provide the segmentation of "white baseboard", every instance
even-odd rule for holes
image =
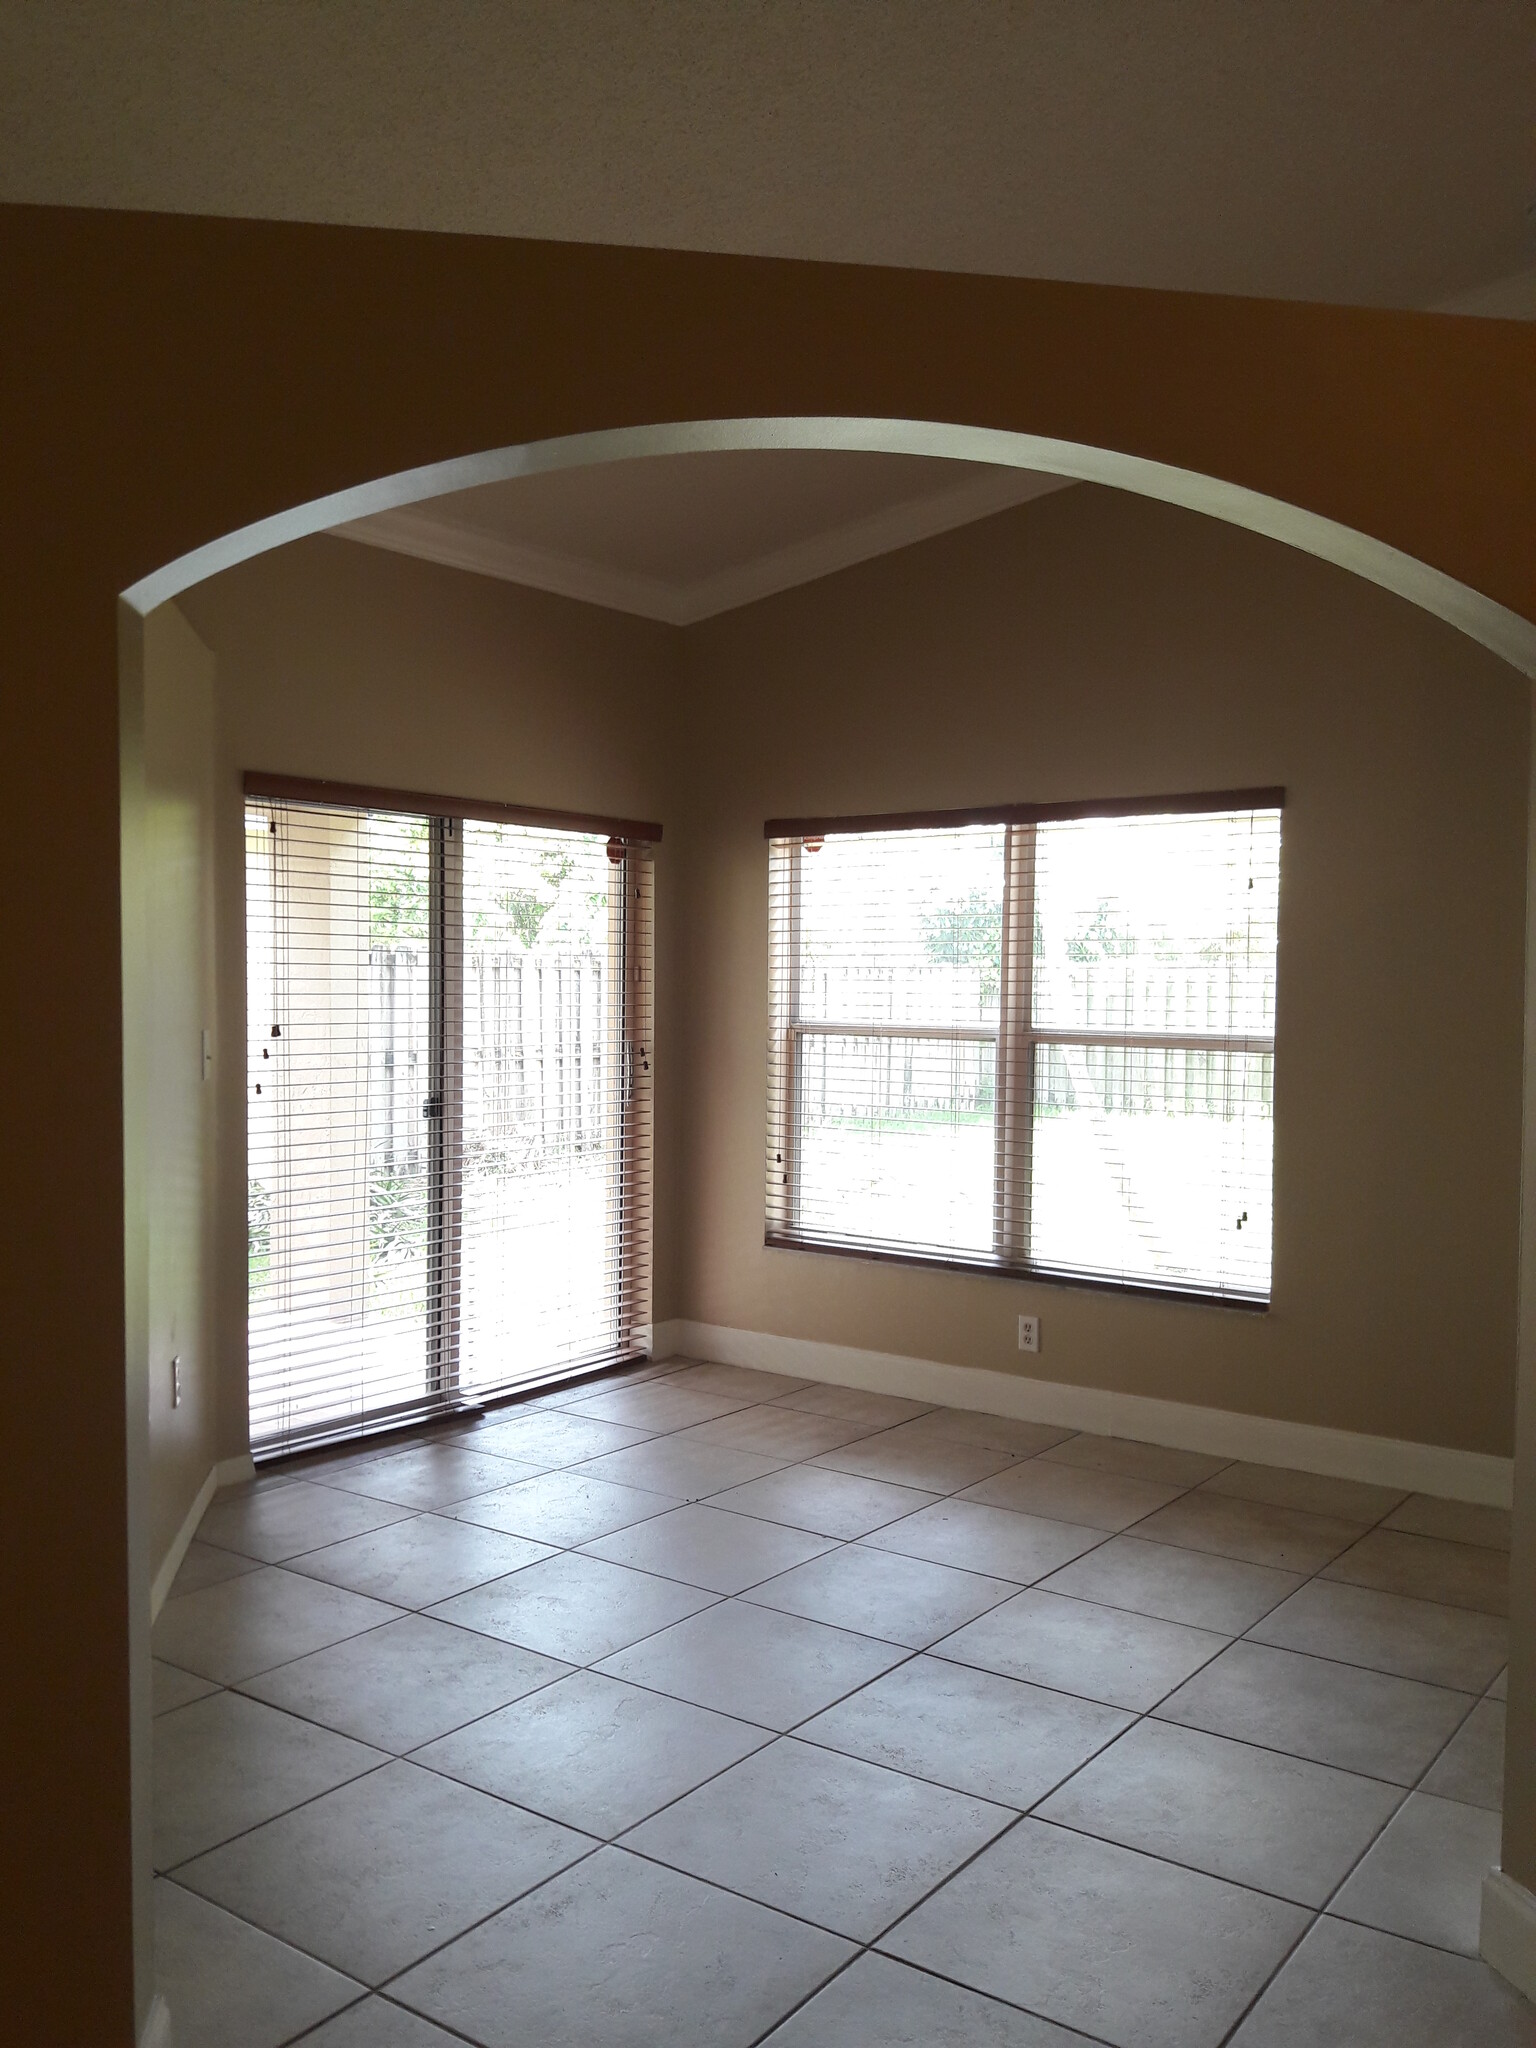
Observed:
[[[202,1518],[216,1491],[222,1487],[247,1481],[254,1477],[254,1462],[249,1453],[219,1461],[208,1472],[153,1578],[151,1586],[151,1623],[157,1618]]]
[[[156,1992],[139,2038],[139,2048],[172,2048],[173,2036],[169,2010],[162,1995]]]
[[[653,1356],[689,1355],[956,1407],[1361,1481],[1487,1505],[1510,1506],[1513,1486],[1513,1460],[1492,1455],[1353,1432],[894,1354],[677,1319],[654,1326]]]
[[[1484,1959],[1526,1997],[1536,2001],[1536,1896],[1498,1868],[1493,1870],[1483,1879],[1480,1932],[1480,1951]]]

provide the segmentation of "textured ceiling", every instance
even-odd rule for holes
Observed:
[[[44,202],[123,206],[726,250],[1364,303],[1426,305],[1468,294],[1533,266],[1536,0],[520,0],[262,0],[262,5],[183,0],[57,0],[0,6],[0,197]]]

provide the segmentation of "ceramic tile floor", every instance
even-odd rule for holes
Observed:
[[[421,2048],[466,2041],[488,2048],[1084,2048],[1532,2048],[1536,2015],[1475,1957],[1479,1883],[1499,1852],[1508,1525],[1498,1512],[703,1363],[670,1361],[566,1388],[464,1423],[272,1469],[212,1507],[155,1628],[159,1967],[180,2048]]]

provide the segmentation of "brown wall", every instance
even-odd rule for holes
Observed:
[[[220,1012],[226,1055],[219,1065],[219,1270],[220,1456],[246,1450],[245,877],[240,775],[246,768],[657,820],[666,832],[657,854],[657,1176],[655,1314],[675,1316],[676,1231],[670,1196],[677,1183],[673,1137],[677,1070],[671,1062],[674,914],[669,862],[679,773],[671,735],[679,639],[676,629],[321,535],[262,556],[190,590],[180,604],[217,657],[219,722],[217,865]]]
[[[144,626],[146,923],[153,1024],[147,1048],[149,1545],[154,1568],[158,1570],[215,1461],[217,1394],[212,1313],[216,1120],[215,1085],[203,1077],[202,1032],[208,1030],[216,1072],[220,1063],[214,979],[214,895],[215,683],[213,659],[175,605],[165,605]],[[180,1356],[183,1399],[173,1407],[171,1360]]]
[[[0,1744],[28,1765],[0,1862],[15,1909],[0,1924],[0,1978],[17,1996],[12,2022],[38,2042],[125,2042],[149,1995],[142,1932],[134,1969],[132,1767],[148,1690],[130,1619],[143,1592],[128,1448],[141,1406],[142,1163],[135,1120],[145,976],[136,913],[137,683],[119,664],[117,594],[148,573],[259,518],[416,465],[556,435],[662,420],[829,414],[975,422],[1143,456],[1240,484],[1345,523],[1535,617],[1536,342],[1511,323],[672,253],[10,206],[0,211],[0,439],[8,472],[0,508],[7,619],[0,690],[1,1029],[17,1095],[7,1134],[15,1158],[47,1165],[0,1183],[0,1284],[8,1361],[30,1376],[5,1416],[0,1594],[9,1641],[26,1644],[25,1681],[0,1690]],[[42,1387],[37,1361],[68,1360]]]
[[[686,1314],[713,1323],[1017,1372],[1016,1313],[1042,1316],[1044,1354],[1027,1367],[1045,1378],[1507,1455],[1512,1448],[1528,691],[1521,677],[1447,628],[1340,571],[1201,517],[1085,485],[693,628],[686,637],[692,799],[676,841],[686,898],[681,1053],[688,1072],[681,1211]],[[763,1248],[767,818],[1274,785],[1286,786],[1278,1018],[1273,1308],[1267,1316]]]

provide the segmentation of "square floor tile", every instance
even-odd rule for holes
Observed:
[[[1040,1458],[1010,1469],[966,1490],[965,1499],[1109,1531],[1125,1529],[1178,1497],[1179,1488],[1113,1473],[1059,1464]]]
[[[796,1465],[735,1486],[713,1497],[716,1507],[798,1527],[823,1535],[849,1541],[909,1515],[936,1500],[934,1494],[807,1465]]]
[[[1510,1550],[1512,1514],[1508,1508],[1473,1504],[1416,1493],[1385,1519],[1384,1527],[1445,1540],[1470,1543],[1491,1548]]]
[[[370,1996],[303,2037],[304,2048],[462,2048],[461,2038],[451,2036],[431,2023],[380,1996]]]
[[[166,1601],[151,1634],[155,1654],[182,1668],[227,1685],[398,1617],[400,1608],[278,1568],[265,1568]]]
[[[836,1416],[865,1424],[870,1431],[884,1429],[929,1412],[932,1404],[855,1388],[825,1383],[812,1383],[794,1393],[779,1398],[778,1404],[807,1412]]]
[[[194,1539],[189,1545],[170,1589],[172,1597],[257,1569],[259,1560]]]
[[[771,1728],[785,1730],[888,1669],[907,1654],[901,1649],[812,1621],[735,1601],[718,1604],[604,1661],[603,1672]]]
[[[535,1466],[445,1442],[339,1467],[327,1473],[325,1485],[418,1509],[438,1509],[530,1476]]]
[[[455,1446],[469,1417],[457,1411],[414,1426],[381,1431],[355,1429],[350,1436],[317,1449],[295,1453],[278,1463],[261,1466],[259,1483],[281,1483],[283,1478],[328,1481],[332,1473],[354,1467],[359,1463],[439,1444]]]
[[[207,1696],[218,1689],[212,1682],[158,1659],[152,1659],[152,1713],[158,1715]]]
[[[705,1498],[776,1471],[784,1461],[672,1434],[594,1459],[580,1468],[581,1474],[659,1494],[676,1503]]]
[[[217,1496],[198,1526],[201,1541],[269,1563],[278,1563],[309,1550],[404,1519],[411,1511],[396,1504],[352,1494],[333,1487],[304,1481],[227,1500]]]
[[[818,1466],[943,1494],[960,1490],[1008,1466],[1013,1454],[985,1449],[978,1446],[907,1433],[908,1425],[863,1438],[821,1455],[813,1462]]]
[[[881,1942],[884,1951],[1123,2048],[1216,2048],[1306,1926],[1307,1915],[1296,1906],[1106,1843],[1027,1818],[984,1852]]]
[[[1323,1571],[1323,1578],[1507,1616],[1509,1596],[1509,1555],[1502,1550],[1386,1529],[1372,1530]]]
[[[1214,1633],[1038,1591],[1025,1591],[934,1646],[934,1655],[1127,1709],[1145,1712],[1224,1647],[1226,1639]]]
[[[1232,2048],[1369,2048],[1530,2048],[1533,2024],[1531,2008],[1487,1965],[1372,1930],[1324,1917],[1314,1926],[1233,2038]]]
[[[828,1540],[775,1523],[724,1512],[713,1506],[690,1503],[603,1537],[585,1546],[585,1553],[723,1594],[739,1593],[832,1548]]]
[[[1203,1490],[1367,1525],[1373,1523],[1404,1501],[1402,1490],[1363,1482],[1248,1462],[1232,1463],[1206,1483]]]
[[[809,1458],[869,1434],[862,1424],[773,1405],[742,1409],[694,1426],[684,1433],[689,1439],[723,1445],[783,1461]]]
[[[176,2048],[277,2048],[362,1995],[363,1987],[163,1878],[154,1884],[156,1980],[170,2014]]]
[[[1044,1453],[1050,1461],[1180,1487],[1191,1487],[1221,1471],[1229,1461],[1214,1456],[1126,1439],[1085,1433],[1070,1436]]]
[[[671,1432],[756,1403],[757,1395],[711,1391],[692,1385],[691,1375],[679,1375],[600,1395],[573,1405],[564,1412],[591,1415],[617,1424],[657,1432]]]
[[[378,1772],[303,1806],[182,1867],[180,1881],[267,1931],[297,1944],[360,1981],[376,1985],[576,1860],[593,1846],[588,1838],[408,1762],[394,1761]]]
[[[1147,1720],[1105,1750],[1036,1809],[1039,1817],[1315,1908],[1323,1905],[1387,1820],[1403,1796],[1398,1787],[1215,1735]]]
[[[572,1547],[666,1510],[667,1500],[653,1493],[591,1477],[575,1470],[561,1468],[467,1500],[454,1509],[456,1517],[558,1547]]]
[[[385,1762],[378,1751],[234,1693],[220,1692],[159,1717],[154,1723],[154,1861],[157,1869],[165,1870]]]
[[[672,1698],[583,1671],[419,1750],[414,1761],[594,1836],[610,1839],[770,1740],[765,1730]]]
[[[489,2048],[706,2048],[746,2048],[835,1971],[852,1952],[848,1942],[621,1850],[608,1847],[424,1962],[391,1987],[391,1995]]]
[[[797,1729],[798,1737],[1020,1810],[1033,1805],[1132,1723],[1128,1713],[968,1666],[919,1656],[877,1679]]]
[[[914,1441],[926,1439],[967,1444],[1027,1459],[1067,1440],[1072,1432],[1051,1425],[968,1410],[940,1407],[900,1427],[901,1436]]]
[[[1355,1541],[1362,1532],[1358,1524],[1269,1503],[1229,1496],[1202,1489],[1184,1495],[1137,1525],[1137,1536],[1304,1574],[1315,1572]]]
[[[871,1952],[858,1959],[767,2038],[762,2048],[985,2048],[1084,2048],[1082,2035],[1067,2033],[1044,2020]]]
[[[291,1570],[403,1607],[421,1608],[517,1570],[552,1554],[547,1545],[447,1516],[426,1514],[307,1554],[292,1563]]]
[[[261,1493],[269,1493],[306,1477],[307,1459],[292,1457],[280,1461],[268,1462],[254,1468],[252,1478],[233,1481],[218,1488],[217,1499],[221,1502],[244,1500]]]
[[[674,1375],[685,1369],[690,1362],[677,1356],[663,1360],[649,1360],[632,1363],[550,1385],[547,1389],[516,1404],[519,1410],[548,1407],[563,1407],[598,1394]],[[492,1410],[491,1417],[506,1412]]]
[[[445,1602],[433,1611],[437,1617],[575,1664],[586,1664],[644,1638],[711,1603],[713,1596],[700,1590],[593,1558],[569,1553],[555,1556]]]
[[[1507,1660],[1507,1623],[1473,1611],[1342,1584],[1313,1580],[1249,1631],[1256,1640],[1470,1692],[1483,1691]]]
[[[546,1469],[564,1468],[642,1442],[653,1432],[565,1410],[519,1409],[503,1420],[483,1425],[469,1440],[475,1450]]]
[[[563,1676],[571,1666],[519,1647],[423,1616],[413,1614],[244,1682],[248,1694],[396,1755],[410,1750]]]
[[[625,1846],[853,1939],[870,1941],[1015,1818],[1001,1807],[835,1752],[786,1739],[756,1753],[639,1826],[625,1838]]]
[[[941,1501],[868,1534],[870,1546],[1024,1584],[1033,1582],[1104,1541],[1101,1531],[966,1500]]]
[[[1424,1779],[1422,1789],[1436,1795],[1499,1812],[1502,1808],[1506,1725],[1505,1703],[1489,1698],[1478,1703]]]
[[[1407,1786],[1417,1780],[1467,1714],[1467,1695],[1381,1672],[1245,1641],[1233,1644],[1156,1709],[1157,1717]]]
[[[756,1586],[749,1597],[757,1603],[919,1650],[1007,1598],[1017,1590],[1013,1583],[860,1545],[845,1545]]]
[[[1044,1580],[1044,1589],[1230,1634],[1241,1632],[1288,1597],[1303,1581],[1299,1575],[1121,1534]]]
[[[1468,1955],[1477,1955],[1482,1881],[1500,1858],[1500,1814],[1422,1792],[1411,1796],[1331,1904],[1333,1915]]]
[[[803,1378],[761,1369],[710,1361],[690,1365],[677,1375],[677,1383],[691,1390],[740,1397],[755,1403],[767,1403],[804,1390],[815,1383]]]

